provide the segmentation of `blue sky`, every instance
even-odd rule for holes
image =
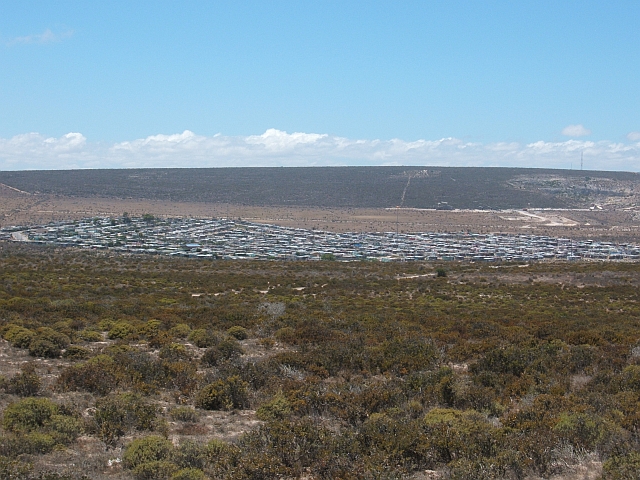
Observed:
[[[640,1],[409,2],[342,1],[220,2],[206,1],[156,2],[81,2],[25,1],[0,3],[0,169],[159,166],[406,164],[545,166],[568,168],[583,153],[588,167],[640,171]]]

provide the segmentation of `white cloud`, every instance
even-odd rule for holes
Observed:
[[[46,29],[43,33],[17,37],[15,37],[7,42],[8,46],[19,44],[47,44],[61,41],[72,36],[74,31],[70,30],[59,33],[55,33],[49,29]]]
[[[69,133],[58,138],[48,138],[37,133],[22,134],[9,139],[0,139],[0,170],[95,168],[272,166],[382,165],[496,166],[566,168],[576,164],[583,153],[585,169],[640,171],[640,143],[618,143],[607,141],[585,141],[573,139],[562,142],[539,141],[526,144],[511,142],[477,143],[449,137],[438,140],[420,140],[409,142],[400,139],[384,140],[366,140],[311,133],[288,133],[273,128],[260,135],[242,136],[202,136],[187,130],[178,134],[165,135],[161,134],[110,145],[90,142],[80,133]]]
[[[566,136],[574,137],[578,137],[590,135],[592,133],[591,130],[586,128],[580,124],[575,125],[569,125],[564,128],[561,133]]]
[[[628,140],[633,141],[640,141],[640,131],[635,131],[634,132],[630,132],[627,136]]]

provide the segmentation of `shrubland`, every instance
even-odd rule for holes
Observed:
[[[442,478],[542,478],[568,474],[589,463],[605,479],[635,478],[640,459],[640,265],[617,263],[543,263],[527,265],[301,262],[235,262],[120,255],[3,244],[0,253],[0,333],[3,339],[1,394],[0,470],[8,478],[136,478],[199,479],[324,478],[416,478],[427,469]],[[74,469],[55,460],[66,452],[85,451],[91,445],[94,460]]]

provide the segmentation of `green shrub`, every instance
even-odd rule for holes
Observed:
[[[210,366],[217,366],[219,363],[236,358],[242,355],[244,352],[239,343],[234,338],[230,338],[222,341],[216,345],[207,348],[201,359],[204,364]]]
[[[67,415],[53,415],[48,423],[47,428],[50,433],[57,443],[66,445],[73,442],[82,432],[82,424],[77,418]]]
[[[32,469],[31,465],[9,458],[5,456],[0,456],[0,478],[9,479],[14,479],[18,480],[20,479],[27,478],[27,476]]]
[[[207,455],[209,459],[214,459],[222,455],[229,450],[229,444],[221,440],[213,438],[207,443],[206,448]]]
[[[42,383],[35,370],[35,367],[30,363],[22,365],[22,371],[7,381],[6,388],[7,392],[18,395],[22,397],[30,397],[36,395],[40,389]]]
[[[630,436],[629,432],[613,422],[596,414],[576,413],[563,413],[552,430],[563,440],[588,451],[597,451],[606,458],[613,452],[620,452],[620,450],[627,442]]]
[[[505,476],[506,472],[506,468],[498,463],[494,458],[488,459],[482,459],[470,460],[466,458],[462,458],[452,461],[448,466],[449,471],[447,479],[452,480],[467,480],[471,479],[486,480],[501,480],[505,478],[512,478]]]
[[[156,335],[148,338],[148,343],[149,347],[154,348],[161,348],[173,342],[175,338],[171,334],[166,331],[161,331]]]
[[[199,391],[196,397],[196,406],[208,410],[230,410],[235,408],[239,409],[247,407],[248,401],[248,394],[247,390],[248,384],[240,379],[238,376],[232,376],[225,380],[219,380],[206,386]]]
[[[57,444],[67,445],[75,440],[82,431],[82,426],[79,420],[69,414],[61,413],[62,408],[48,399],[36,398],[27,398],[9,405],[4,411],[3,426],[6,431],[16,434],[10,441],[11,445],[3,447],[16,454],[25,453],[47,453]]]
[[[3,334],[3,338],[9,342],[13,346],[19,348],[27,348],[35,336],[36,335],[33,331],[18,325],[13,325],[7,328]]]
[[[603,463],[603,480],[638,480],[638,472],[640,472],[640,453],[636,452],[633,452],[627,455],[611,457]]]
[[[77,390],[82,390],[101,395],[105,395],[117,386],[117,376],[116,378],[117,367],[113,359],[107,355],[98,355],[84,362],[76,365],[72,365],[63,370],[57,380],[57,385],[62,391]]]
[[[108,339],[125,339],[130,336],[134,334],[135,328],[130,324],[124,321],[120,321],[112,325],[108,333]]]
[[[170,417],[175,421],[191,422],[192,423],[197,421],[198,416],[196,411],[194,408],[183,406],[179,406],[171,409],[169,412]]]
[[[163,480],[171,478],[173,473],[179,468],[171,462],[163,460],[158,461],[153,461],[141,464],[135,467],[133,471],[135,478],[139,480]]]
[[[163,365],[163,369],[166,377],[165,387],[178,390],[183,395],[190,396],[197,389],[200,378],[200,374],[197,373],[197,367],[195,362],[179,361],[177,362],[168,362]]]
[[[61,333],[65,335],[71,339],[75,336],[76,332],[75,333],[74,325],[78,327],[85,325],[83,321],[75,322],[70,319],[66,319],[54,323],[52,326],[52,330],[56,332]]]
[[[52,342],[46,339],[37,337],[32,340],[29,346],[29,355],[36,357],[49,358],[56,358],[60,357],[61,351],[60,347]]]
[[[227,330],[227,334],[237,339],[238,340],[243,340],[247,339],[249,335],[247,330],[244,327],[240,326],[232,326]]]
[[[77,333],[77,335],[83,340],[89,342],[98,342],[103,340],[103,337],[101,333],[97,331],[86,329],[85,329]]]
[[[424,427],[426,434],[426,443],[421,447],[428,457],[447,463],[456,458],[464,458],[471,460],[494,455],[496,446],[495,438],[498,433],[496,427],[492,426],[480,413],[473,411],[462,411],[453,409],[435,408],[428,412],[424,418]]]
[[[5,430],[13,432],[30,432],[42,428],[50,421],[52,416],[57,414],[59,410],[59,406],[47,398],[25,398],[7,406],[4,412],[3,423]]]
[[[176,325],[169,330],[169,333],[174,337],[183,339],[188,337],[191,332],[191,328],[186,324],[182,323]]]
[[[218,339],[216,335],[204,329],[194,329],[189,335],[187,339],[195,345],[200,348],[206,348],[211,346],[217,343]]]
[[[173,362],[183,360],[190,360],[191,357],[188,351],[184,345],[176,343],[169,343],[161,348],[159,353],[159,357],[165,360]]]
[[[11,340],[6,339],[15,347],[18,348],[28,348],[31,343],[36,336],[36,333],[26,328],[19,327],[12,330],[12,335],[10,335]]]
[[[640,365],[629,365],[624,368],[621,374],[621,385],[624,390],[630,390],[636,392],[640,392]]]
[[[141,430],[152,430],[157,415],[157,411],[156,407],[147,403],[141,396],[131,393],[123,393],[108,396],[97,400],[96,404],[95,419],[98,430],[99,437],[108,444],[112,443],[132,429]]]
[[[176,448],[175,448],[172,454],[172,461],[182,468],[192,468],[203,469],[207,462],[208,450],[206,445],[192,441],[184,441]]]
[[[63,349],[67,347],[71,342],[70,338],[65,334],[57,331],[49,327],[41,327],[36,330],[37,338],[43,339],[48,341],[56,345],[59,349]]]
[[[196,468],[184,468],[174,473],[171,477],[171,480],[204,480],[205,478],[204,472],[200,469]]]
[[[107,332],[115,325],[116,321],[111,318],[103,318],[105,319],[101,319],[97,325],[97,328],[102,332]]]
[[[156,435],[152,435],[133,440],[126,448],[123,455],[123,463],[125,468],[134,469],[140,465],[156,461],[164,461],[170,457],[173,447],[171,441]]]
[[[277,340],[281,342],[288,343],[295,343],[296,337],[295,330],[291,327],[282,327],[276,331],[274,335]]]
[[[31,432],[29,433],[17,435],[14,440],[13,450],[17,454],[45,454],[51,452],[57,443],[53,436],[47,433],[37,432]]]
[[[159,320],[151,319],[138,329],[138,333],[149,338],[158,335],[160,331],[162,324]]]
[[[74,360],[80,360],[88,358],[92,353],[90,349],[81,346],[75,345],[70,345],[63,353],[63,357],[67,359]]]
[[[257,417],[261,420],[266,421],[281,419],[287,416],[291,413],[291,407],[289,402],[281,392],[276,395],[270,401],[260,406],[256,413]]]

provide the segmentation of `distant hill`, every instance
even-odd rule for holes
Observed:
[[[307,168],[219,168],[197,169],[134,169],[0,172],[0,182],[25,192],[78,197],[105,197],[272,206],[280,205],[308,207],[395,207],[434,208],[438,207],[499,209],[535,207],[542,208],[582,207],[597,198],[628,195],[639,181],[636,173],[538,169],[433,167],[312,167]]]

